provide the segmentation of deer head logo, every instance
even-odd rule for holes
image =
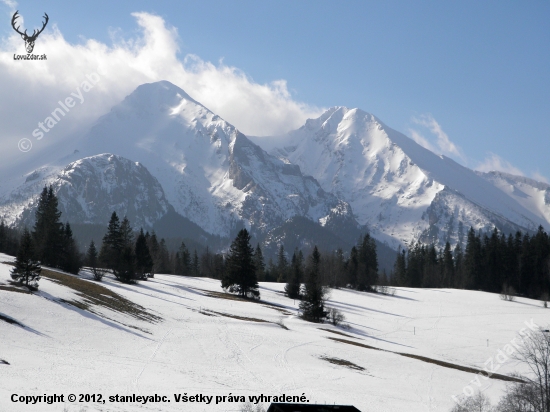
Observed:
[[[27,29],[22,33],[19,29],[20,26],[15,27],[17,17],[21,17],[18,15],[18,11],[16,11],[12,18],[11,24],[14,29],[17,33],[21,35],[21,36],[25,42],[25,46],[28,54],[32,53],[34,46],[36,40],[39,34],[43,31],[47,24],[49,20],[49,18],[47,14],[44,15],[45,20],[41,29],[39,30],[34,30],[31,36],[27,35]]]

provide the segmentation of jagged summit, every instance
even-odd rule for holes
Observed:
[[[494,226],[508,230],[534,230],[539,224],[550,227],[544,214],[518,201],[473,171],[444,156],[433,153],[406,136],[390,128],[373,115],[359,109],[351,109],[344,107],[332,107],[316,119],[310,119],[300,128],[290,132],[278,140],[282,143],[271,152],[290,163],[299,165],[304,173],[315,177],[325,190],[350,203],[360,224],[367,225],[379,240],[386,241],[395,247],[419,240],[441,244],[448,240],[452,243],[460,242],[459,225],[466,231],[471,225],[477,229],[489,230]]]
[[[43,187],[52,185],[59,200],[59,207],[64,220],[76,223],[104,224],[114,210],[122,216],[127,216],[135,225],[149,228],[159,219],[171,209],[165,197],[163,189],[156,178],[152,176],[146,168],[139,163],[111,153],[104,153],[73,161],[62,169],[40,168],[26,175],[25,183],[0,203],[0,210],[4,212],[2,216],[10,223],[14,221],[31,227],[34,222],[34,215],[37,198]],[[10,211],[14,213],[6,215]]]
[[[12,223],[33,205],[29,193],[39,194],[44,182],[63,178],[67,166],[73,179],[65,180],[67,196],[79,199],[69,210],[82,209],[80,220],[102,215],[100,202],[112,209],[114,198],[104,195],[101,200],[90,202],[89,192],[101,193],[104,183],[100,174],[109,175],[104,153],[112,153],[133,163],[132,168],[125,168],[120,160],[121,181],[134,178],[141,166],[155,177],[163,191],[166,204],[159,200],[155,212],[141,222],[148,225],[168,210],[187,218],[210,234],[228,237],[239,227],[246,226],[271,239],[274,245],[289,234],[276,231],[283,226],[305,229],[311,222],[344,237],[368,227],[373,236],[395,248],[418,241],[443,245],[447,240],[453,245],[462,241],[470,225],[477,230],[535,230],[540,225],[550,229],[550,185],[501,173],[477,173],[444,156],[435,154],[385,124],[375,116],[360,109],[337,106],[330,108],[317,118],[307,120],[303,126],[282,136],[250,139],[171,82],[161,81],[141,85],[103,116],[63,154],[57,154],[59,160],[41,165],[32,164],[21,174],[18,167],[16,184],[4,178],[0,195],[0,216]],[[90,172],[85,197],[81,191],[86,169]],[[116,192],[116,182],[106,186]],[[272,148],[269,153],[264,150],[268,143]]]
[[[168,81],[162,81],[143,84],[139,86],[119,104],[112,109],[119,115],[129,114],[128,115],[150,116],[159,112],[167,113],[173,115],[177,113],[177,109],[186,102],[192,103],[207,110],[204,106],[195,100],[182,89]]]

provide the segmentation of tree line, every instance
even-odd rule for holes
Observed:
[[[537,232],[531,235],[518,232],[507,236],[495,228],[490,234],[477,232],[472,228],[468,231],[466,244],[464,251],[459,243],[452,251],[448,241],[442,250],[437,251],[433,245],[414,244],[408,251],[401,250],[397,256],[391,278],[393,284],[399,286],[432,288],[437,287],[479,290],[490,292],[500,292],[505,291],[532,298],[547,300],[550,289],[550,238],[540,225]]]

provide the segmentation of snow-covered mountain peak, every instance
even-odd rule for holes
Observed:
[[[41,168],[27,175],[26,182],[7,198],[0,201],[0,215],[9,223],[20,222],[30,226],[33,221],[36,202],[43,187],[52,185],[59,200],[59,205],[63,220],[79,223],[105,224],[114,210],[121,216],[126,215],[134,225],[150,228],[153,224],[170,210],[170,206],[165,197],[163,189],[155,177],[153,177],[145,167],[139,163],[111,153],[104,153],[76,160],[63,168]]]
[[[182,102],[189,102],[199,106],[204,107],[190,96],[182,89],[167,81],[158,81],[160,82],[149,83],[138,86],[131,94],[127,96],[121,104],[115,106],[114,110],[121,112],[125,109],[129,113],[144,113],[152,115],[158,112],[165,112],[182,104]]]
[[[325,190],[350,203],[360,224],[368,225],[375,237],[396,247],[420,239],[427,242],[459,241],[458,222],[467,229],[470,225],[477,229],[489,230],[495,226],[504,229],[535,229],[539,224],[550,227],[544,213],[518,201],[469,169],[447,157],[433,153],[406,136],[390,128],[373,115],[362,110],[343,107],[333,107],[316,119],[309,119],[304,126],[278,139],[281,145],[272,152],[288,162],[299,166],[303,172],[316,178]]]

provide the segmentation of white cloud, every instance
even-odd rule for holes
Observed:
[[[246,134],[261,135],[279,134],[301,126],[307,118],[319,116],[321,110],[293,99],[284,80],[276,80],[267,84],[260,84],[235,67],[207,62],[194,55],[178,58],[178,34],[176,28],[168,27],[161,17],[145,13],[133,13],[141,32],[137,37],[128,39],[117,38],[110,46],[90,38],[81,44],[68,44],[53,21],[36,42],[34,54],[47,53],[47,61],[14,61],[13,54],[25,54],[24,43],[15,32],[9,38],[3,38],[0,47],[0,121],[2,125],[0,144],[3,150],[3,157],[16,161],[18,156],[17,143],[22,137],[33,140],[33,153],[66,138],[76,131],[80,131],[143,83],[167,80],[184,89],[187,93]],[[91,72],[97,72],[102,79],[86,96],[85,102],[76,106],[43,140],[36,142],[30,133],[58,106],[58,101],[70,96]],[[7,4],[16,4],[8,0],[1,0]],[[8,155],[11,150],[15,154],[13,158]]]
[[[518,168],[514,166],[509,162],[496,154],[490,152],[487,157],[479,164],[475,168],[476,170],[484,172],[499,171],[515,175],[525,176],[525,173]]]
[[[413,129],[409,129],[409,133],[411,134],[411,137],[414,141],[422,146],[427,149],[433,152],[436,152],[437,150],[424,136],[417,131]]]
[[[434,152],[438,152],[445,155],[457,157],[464,161],[466,160],[460,148],[452,142],[448,136],[443,130],[439,123],[430,114],[426,114],[419,117],[413,117],[412,121],[416,124],[425,128],[435,137],[435,146],[427,139],[416,130],[412,129],[408,129],[414,140],[426,148]]]
[[[15,10],[17,7],[17,2],[13,0],[1,0],[2,2],[3,3],[9,7],[11,8],[9,9]]]

